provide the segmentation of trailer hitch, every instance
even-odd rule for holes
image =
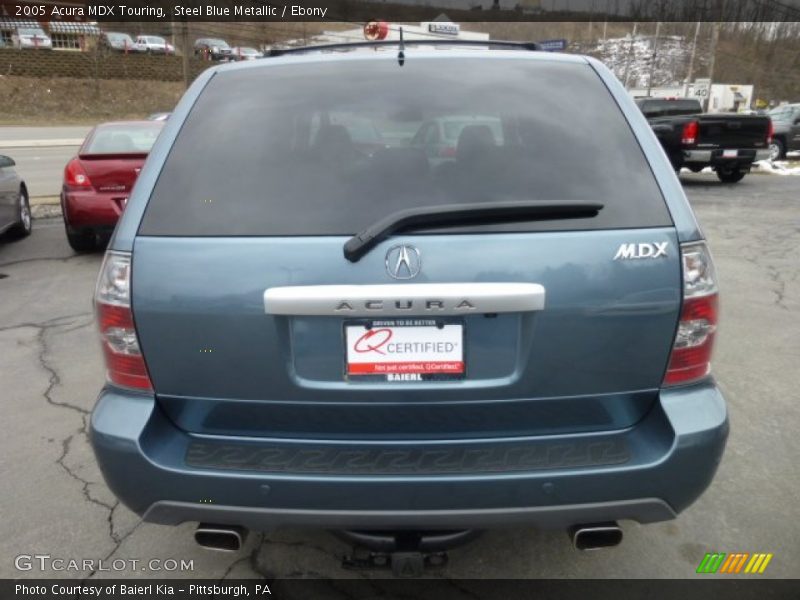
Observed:
[[[394,576],[400,578],[410,578],[421,577],[427,569],[442,569],[448,562],[447,550],[466,543],[478,536],[480,532],[471,530],[461,531],[404,531],[340,531],[334,532],[336,536],[352,545],[352,552],[342,558],[342,568],[355,570],[391,569]]]

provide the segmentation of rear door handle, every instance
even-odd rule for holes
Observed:
[[[264,293],[265,313],[274,315],[367,317],[372,316],[437,316],[538,311],[544,309],[545,289],[542,285],[534,283],[499,283],[479,282],[475,283],[450,283],[294,286],[268,288]]]

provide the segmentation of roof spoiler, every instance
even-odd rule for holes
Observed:
[[[274,48],[269,50],[265,56],[271,57],[308,52],[319,52],[345,50],[361,48],[371,48],[397,46],[403,44],[407,46],[451,46],[460,47],[479,46],[526,51],[537,51],[541,49],[540,45],[535,42],[525,42],[494,40],[470,40],[427,39],[423,40],[379,40],[359,42],[340,43],[280,49]]]

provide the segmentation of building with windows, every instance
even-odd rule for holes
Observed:
[[[10,48],[12,44],[12,36],[17,29],[40,29],[51,38],[53,49],[70,50],[76,50],[80,51],[93,48],[101,32],[97,23],[60,20],[45,21],[41,22],[29,19],[20,19],[8,17],[0,17],[0,42],[0,47]]]
[[[100,35],[101,31],[96,23],[57,21],[52,21],[48,23],[49,32],[54,49],[78,50],[82,51],[94,47]]]

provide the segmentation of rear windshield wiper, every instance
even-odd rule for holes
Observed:
[[[352,262],[356,262],[372,248],[394,233],[419,227],[450,226],[458,226],[478,222],[503,222],[594,217],[604,207],[603,203],[564,201],[513,201],[439,205],[406,209],[394,213],[376,222],[355,235],[346,242],[343,249],[345,258]]]

